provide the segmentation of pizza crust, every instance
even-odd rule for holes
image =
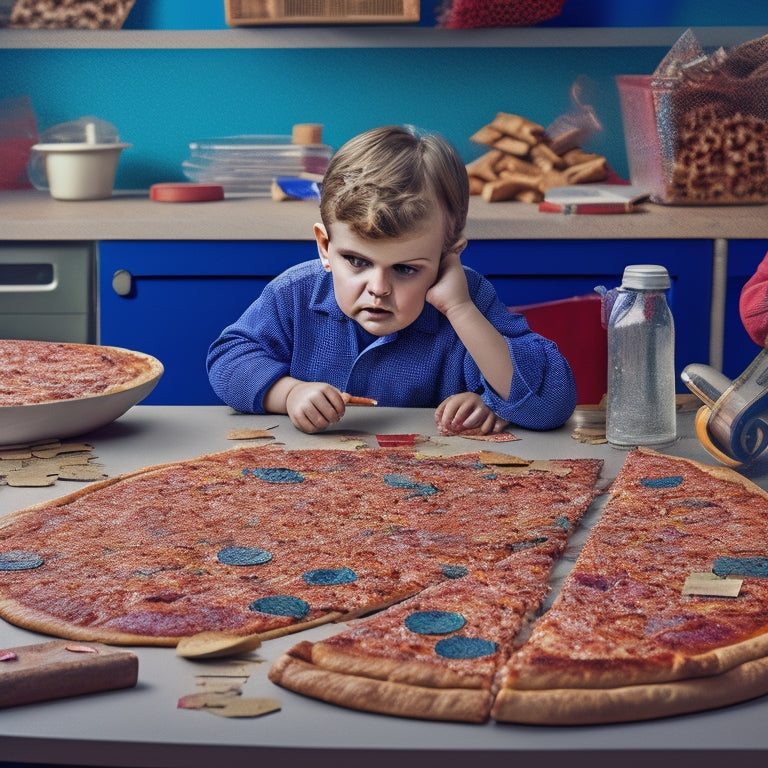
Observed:
[[[543,725],[576,725],[601,724],[647,720],[719,708],[762,696],[768,693],[768,658],[763,657],[739,665],[722,674],[658,684],[647,684],[599,689],[574,689],[522,690],[504,689],[497,694],[491,713],[496,721]]]
[[[564,687],[583,690],[597,690],[646,684],[659,684],[681,680],[722,674],[742,664],[768,656],[768,631],[755,637],[727,646],[719,647],[695,656],[671,655],[668,663],[651,660],[646,664],[629,660],[626,664],[615,658],[607,660],[596,658],[584,664],[567,658],[555,660],[547,659],[547,666],[524,667],[520,675],[516,667],[504,680],[504,689],[525,691],[557,689]]]
[[[316,667],[327,671],[390,681],[408,685],[426,686],[432,688],[483,688],[485,677],[478,675],[460,675],[447,668],[432,664],[421,663],[416,660],[399,660],[353,652],[345,652],[321,643],[313,644],[309,659]]]
[[[323,669],[306,660],[307,650],[303,642],[296,648],[280,656],[273,665],[269,673],[269,679],[274,683],[293,691],[337,705],[374,713],[433,720],[481,723],[487,721],[492,701],[491,692],[487,690],[462,688],[433,688],[359,676]]]

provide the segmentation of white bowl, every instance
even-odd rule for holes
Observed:
[[[112,195],[117,167],[122,150],[133,145],[125,143],[54,143],[33,145],[32,149],[42,153],[44,157],[45,170],[51,196],[63,200],[91,200],[108,198]]]
[[[118,390],[89,396],[23,405],[0,406],[0,446],[5,445],[29,443],[46,439],[65,438],[84,434],[106,425],[117,419],[147,396],[156,386],[164,371],[162,363],[150,355],[130,350],[135,355],[147,361],[148,370],[128,386]]]

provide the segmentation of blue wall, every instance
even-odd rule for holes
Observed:
[[[484,151],[468,138],[500,110],[521,114],[546,126],[569,108],[569,88],[580,74],[589,78],[597,111],[605,129],[588,148],[604,154],[618,174],[628,175],[614,75],[651,72],[667,51],[661,48],[467,49],[232,49],[226,50],[136,49],[28,49],[0,50],[0,99],[29,94],[40,130],[90,114],[115,124],[122,140],[134,145],[122,155],[116,186],[122,189],[141,189],[159,181],[184,180],[180,164],[189,155],[188,142],[198,139],[237,134],[289,134],[293,123],[316,122],[324,124],[324,140],[334,148],[359,131],[379,124],[406,123],[441,133],[454,143],[467,162]],[[137,0],[125,28],[225,29],[223,3],[218,0]],[[617,1],[566,0],[563,17],[551,23],[595,23],[599,8],[611,8]],[[729,3],[728,23],[768,24],[768,1]],[[422,3],[423,23],[434,23],[433,3]],[[699,10],[725,6],[724,2],[698,0]],[[666,3],[663,10],[647,6],[657,15],[690,3]],[[749,18],[740,18],[735,5],[750,11]],[[568,15],[584,9],[575,21]],[[706,23],[694,16],[688,24]],[[654,24],[655,16],[642,24]]]

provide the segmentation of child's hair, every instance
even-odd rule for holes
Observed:
[[[453,246],[461,237],[466,221],[469,198],[469,186],[466,168],[454,147],[440,136],[433,134],[418,135],[411,127],[389,126],[369,130],[349,140],[332,157],[323,180],[320,205],[321,218],[327,230],[331,222],[347,223],[356,234],[368,239],[392,238],[418,231],[423,219],[438,206],[445,218],[445,251]]]

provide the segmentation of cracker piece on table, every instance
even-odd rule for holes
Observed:
[[[63,480],[92,481],[96,481],[106,479],[107,475],[99,465],[88,463],[84,464],[75,464],[63,465],[59,468],[58,475],[58,479]]]
[[[571,433],[571,437],[580,443],[594,445],[607,443],[605,427],[599,427],[579,426]]]
[[[274,435],[269,430],[259,429],[232,429],[227,432],[227,440],[262,439],[275,439]]]
[[[24,468],[8,473],[5,479],[8,485],[14,487],[43,487],[53,485],[56,481],[58,477],[58,473],[50,473],[46,470],[35,467],[31,468],[25,466]]]
[[[31,452],[34,457],[45,459],[54,458],[62,454],[75,453],[86,453],[93,450],[93,446],[85,443],[61,443],[54,447],[47,446],[33,447]]]
[[[507,466],[528,467],[532,462],[532,460],[527,459],[500,452],[492,451],[479,451],[479,460],[484,464],[489,464],[497,466]]]

